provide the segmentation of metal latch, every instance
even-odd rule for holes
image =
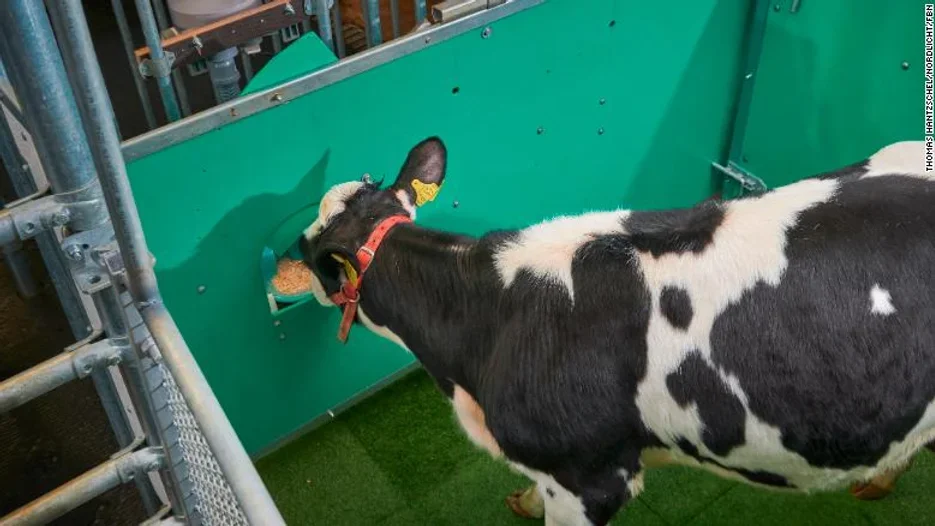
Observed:
[[[471,14],[498,6],[506,2],[506,0],[447,0],[435,5],[432,9],[432,18],[437,23],[445,23],[462,18]]]
[[[712,163],[713,167],[726,176],[738,182],[745,191],[752,193],[762,193],[768,190],[766,184],[759,178],[740,167],[731,160],[726,167],[716,163]]]

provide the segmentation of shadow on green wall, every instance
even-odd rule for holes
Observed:
[[[285,218],[295,219],[296,214],[317,214],[317,202],[323,193],[330,152],[326,151],[310,170],[303,175],[292,189],[282,194],[267,193],[251,196],[225,214],[199,243],[188,259],[178,266],[159,272],[159,278],[164,287],[172,289],[176,292],[167,296],[176,299],[169,304],[192,348],[205,349],[214,347],[227,339],[210,333],[199,326],[199,319],[223,320],[210,326],[229,327],[250,342],[234,346],[228,345],[224,352],[201,352],[197,358],[221,400],[251,405],[259,393],[252,391],[262,386],[249,383],[251,372],[263,367],[264,357],[271,353],[283,352],[281,345],[276,345],[284,333],[281,324],[276,326],[270,313],[260,268],[261,249],[271,238]],[[332,336],[325,309],[305,309],[302,321],[302,337],[314,342]],[[297,380],[290,372],[314,366],[315,352],[291,357],[296,369],[268,369],[265,375],[277,371],[285,374],[278,380],[288,383]],[[230,265],[217,265],[217,254],[224,254]],[[211,294],[215,291],[238,290],[242,295]],[[271,321],[266,327],[257,326],[256,320],[265,317]],[[238,330],[245,326],[252,326],[250,331]],[[180,296],[191,300],[179,301]]]
[[[721,177],[712,170],[706,170],[713,162],[724,163],[728,157],[733,121],[733,110],[743,77],[741,69],[746,45],[737,46],[729,51],[735,56],[725,57],[723,38],[724,24],[742,27],[750,13],[735,9],[729,2],[721,2],[711,13],[703,30],[695,41],[695,46],[677,85],[669,99],[669,103],[659,124],[655,129],[649,147],[635,169],[637,176],[630,179],[630,184],[625,188],[626,206],[633,208],[661,208],[691,206],[697,202],[697,196],[711,196],[720,190]],[[730,89],[699,91],[711,75],[734,80]]]

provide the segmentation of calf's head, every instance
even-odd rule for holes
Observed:
[[[312,290],[317,300],[324,306],[333,305],[329,297],[337,292],[350,273],[360,273],[360,264],[355,254],[366,242],[374,228],[383,220],[394,215],[406,215],[415,220],[415,209],[433,199],[442,184],[446,172],[447,153],[443,142],[436,136],[424,140],[411,149],[394,183],[382,189],[382,182],[372,182],[365,176],[364,180],[335,185],[322,198],[317,219],[305,230],[299,241],[305,262],[313,272]]]

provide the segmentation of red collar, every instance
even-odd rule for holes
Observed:
[[[366,243],[357,250],[356,255],[360,267],[357,276],[356,283],[352,283],[352,279],[350,275],[337,293],[333,294],[330,298],[336,305],[345,307],[338,333],[338,339],[345,344],[357,310],[359,297],[359,292],[365,272],[370,266],[379,247],[391,229],[401,223],[409,223],[413,220],[407,215],[395,215],[381,221],[370,235]]]

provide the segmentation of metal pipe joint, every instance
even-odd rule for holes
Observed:
[[[97,181],[79,190],[36,198],[28,197],[8,204],[0,213],[0,246],[6,245],[18,240],[26,240],[53,228],[69,225],[78,230],[87,230],[107,222],[107,212],[100,185]]]

